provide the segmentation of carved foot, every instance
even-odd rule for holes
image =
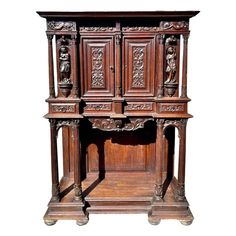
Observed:
[[[77,220],[76,223],[77,225],[82,226],[88,223],[89,219],[87,215],[86,215],[82,218]]]
[[[193,220],[193,219],[189,220],[180,220],[180,223],[183,225],[187,226],[192,224]]]
[[[44,220],[44,222],[47,226],[51,226],[55,224],[56,224],[57,220]]]

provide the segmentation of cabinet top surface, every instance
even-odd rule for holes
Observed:
[[[198,14],[200,12],[198,11],[98,11],[100,12],[92,11],[83,12],[63,11],[37,11],[37,12],[41,17],[48,18],[66,18],[81,17],[79,18],[98,17],[102,17],[106,18],[119,17],[123,18],[130,17],[139,17],[148,18],[152,17],[163,18],[190,18]]]

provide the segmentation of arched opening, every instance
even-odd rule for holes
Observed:
[[[163,171],[163,175],[164,183],[163,188],[164,194],[166,191],[174,176],[175,178],[178,176],[179,148],[179,134],[178,129],[174,126],[167,126],[164,130],[164,142],[163,140],[164,150]]]

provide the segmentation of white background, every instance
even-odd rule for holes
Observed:
[[[235,235],[235,185],[235,137],[236,133],[235,122],[235,73],[236,69],[235,24],[233,0],[216,1],[210,0],[193,1],[189,0],[182,1],[120,0],[115,1],[95,0],[78,1],[67,0],[15,1],[9,0],[1,3],[0,50],[0,96],[1,100],[0,163],[0,235],[58,235],[104,235],[186,235],[191,236],[223,234],[230,235]],[[77,226],[74,221],[59,221],[55,226],[49,227],[44,224],[42,218],[46,210],[46,205],[50,197],[50,174],[49,123],[41,117],[47,112],[47,104],[43,101],[48,95],[47,42],[45,32],[46,26],[45,19],[40,18],[35,12],[37,10],[68,10],[72,11],[93,10],[201,10],[200,14],[192,19],[190,23],[191,33],[189,40],[189,69],[188,73],[189,97],[193,98],[188,110],[195,116],[188,123],[186,187],[186,194],[191,206],[195,219],[191,226],[183,226],[177,221],[163,221],[157,226],[151,226],[147,220],[147,215],[91,215],[89,223],[82,227]]]

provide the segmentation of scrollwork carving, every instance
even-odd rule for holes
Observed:
[[[134,88],[143,88],[145,87],[144,74],[144,47],[133,47],[133,53],[132,51],[133,57],[133,74],[132,79],[133,77],[132,86]]]
[[[104,49],[102,48],[97,47],[93,47],[92,50],[92,70],[91,74],[92,78],[91,87],[94,88],[104,88],[105,86],[104,68],[103,65]]]
[[[160,24],[160,29],[163,30],[187,30],[189,26],[188,22],[184,21],[174,22],[161,21]]]
[[[50,31],[76,31],[76,22],[70,21],[50,21],[48,22],[47,23],[47,30]]]
[[[150,120],[154,120],[151,118],[132,118],[127,121],[124,121],[120,119],[106,119],[92,118],[88,120],[92,123],[92,127],[95,128],[105,131],[132,131],[136,130],[140,128],[143,128],[145,123]]]

